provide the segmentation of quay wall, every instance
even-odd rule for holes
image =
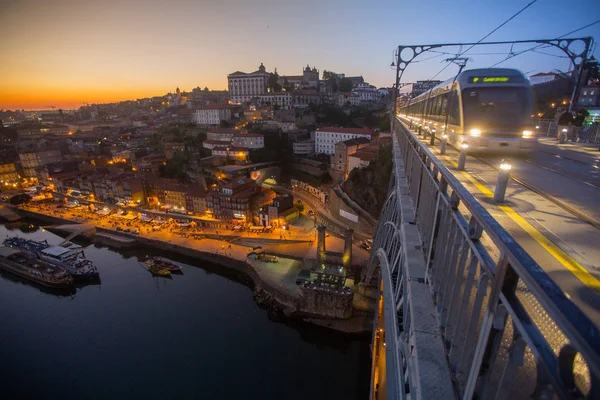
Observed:
[[[290,295],[262,278],[250,263],[242,261],[220,254],[198,250],[155,239],[140,236],[123,234],[123,238],[132,239],[137,243],[159,249],[176,252],[183,255],[193,257],[197,259],[222,266],[229,269],[246,275],[255,286],[265,291],[284,309],[293,309],[289,311],[299,311],[299,297]],[[17,209],[18,213],[23,216],[32,218],[53,224],[64,224],[79,223],[79,222],[22,209]],[[113,236],[117,235],[114,231],[104,228],[96,227],[97,232],[106,232]],[[99,242],[118,247],[117,240],[104,241],[106,237]]]
[[[364,329],[356,329],[352,316],[352,295],[328,293],[320,290],[302,290],[302,295],[293,295],[267,280],[262,278],[253,265],[246,260],[240,260],[222,254],[204,251],[156,239],[131,234],[123,233],[100,227],[96,227],[96,231],[103,237],[97,242],[116,247],[131,247],[130,241],[134,241],[134,243],[158,249],[175,252],[179,254],[217,265],[246,276],[253,285],[256,301],[261,305],[265,305],[271,310],[278,309],[288,316],[314,317],[318,320],[317,325],[324,325],[327,321],[337,319],[348,321],[348,324],[335,327],[328,324],[331,329],[349,333],[362,333]],[[29,210],[17,209],[21,215],[54,224],[81,223],[79,222],[38,213]],[[118,240],[119,236],[124,239],[122,243]]]

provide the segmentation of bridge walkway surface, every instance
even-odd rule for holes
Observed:
[[[498,205],[489,199],[496,182],[495,159],[479,161],[469,156],[466,171],[456,171],[451,150],[444,157],[396,120],[393,126],[394,169],[387,201],[379,219],[370,260],[361,281],[375,291],[378,304],[373,331],[371,399],[495,398],[598,398],[600,387],[600,334],[593,318],[595,314],[593,288],[562,263],[576,261],[591,280],[596,278],[595,257],[584,251],[595,251],[583,239],[575,244],[555,231],[570,225],[570,230],[559,232],[577,237],[579,228],[586,230],[584,235],[595,235],[594,226],[547,196],[544,181],[550,178],[540,173],[524,176],[539,192],[515,182],[510,182],[506,204]],[[564,173],[558,186],[567,185],[578,170],[578,166]],[[527,164],[525,160],[516,160],[514,174],[518,177]],[[593,204],[582,199],[587,206],[578,206],[579,212],[592,214]],[[539,164],[555,160],[533,160]]]
[[[496,204],[493,199],[499,167],[503,159],[498,156],[468,155],[464,172],[457,169],[458,151],[448,146],[445,156],[440,154],[440,143],[437,138],[434,146],[429,146],[429,138],[421,137],[421,143],[432,151],[437,157],[548,274],[579,307],[600,327],[600,168],[600,152],[587,146],[578,144],[559,144],[554,140],[544,138],[536,151],[528,157],[513,157],[504,159],[512,165],[511,174],[513,178],[509,183],[504,204]]]

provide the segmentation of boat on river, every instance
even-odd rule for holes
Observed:
[[[160,268],[166,269],[172,272],[179,272],[183,269],[182,268],[181,266],[166,258],[158,256],[157,256],[147,259],[153,262],[154,264]]]
[[[75,280],[85,281],[98,279],[99,275],[96,267],[93,262],[87,259],[83,252],[83,248],[80,246],[68,241],[56,246],[50,245],[46,240],[42,241],[36,241],[15,236],[16,237],[10,237],[4,240],[4,246],[21,250],[40,260],[54,265],[65,270],[72,275]]]
[[[143,262],[140,262],[140,265],[150,272],[154,275],[163,276],[169,276],[171,275],[171,271],[165,268],[160,267],[156,264],[150,259],[147,260]]]
[[[73,286],[73,279],[71,275],[63,269],[49,263],[45,262],[22,250],[4,246],[0,246],[0,269],[42,286],[54,289],[71,289]]]

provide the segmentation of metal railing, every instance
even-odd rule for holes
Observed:
[[[381,281],[385,325],[386,383],[386,398],[429,398],[434,395],[443,398],[549,398],[600,398],[600,333],[596,327],[510,235],[415,135],[396,119],[393,134],[394,169],[389,196],[378,223],[370,262],[363,276],[363,282]],[[431,334],[428,352],[436,348],[436,332],[441,339],[439,359],[427,365],[419,358],[424,354],[414,337],[423,331]],[[444,384],[443,367],[447,367],[452,383],[450,389]],[[433,373],[443,382],[436,388],[436,381],[422,378]],[[427,315],[427,307],[431,307],[435,322]],[[429,299],[423,297],[422,286],[427,288]]]
[[[573,142],[594,143],[600,143],[600,125],[596,124],[590,125],[585,125],[581,127],[571,126],[568,130],[566,139]],[[556,119],[547,120],[549,119],[540,119],[536,121],[536,131],[538,136],[543,136],[555,138],[558,138],[559,126]],[[560,126],[560,130],[565,127]]]

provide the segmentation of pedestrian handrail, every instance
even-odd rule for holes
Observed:
[[[377,226],[372,256],[363,280],[367,283],[377,277],[375,265],[380,267],[384,301],[391,301],[386,310],[386,350],[397,357],[386,365],[396,370],[387,372],[387,398],[423,397],[423,381],[417,381],[421,370],[415,371],[417,363],[411,363],[414,343],[410,339],[416,332],[414,325],[420,323],[414,314],[415,272],[411,270],[414,264],[423,263],[424,278],[432,297],[443,349],[455,391],[446,395],[462,398],[597,398],[600,388],[600,333],[594,324],[421,141],[399,120],[395,120],[393,132],[394,169],[393,186]],[[393,320],[395,327],[388,327],[388,320]],[[416,231],[408,236],[412,225]]]

